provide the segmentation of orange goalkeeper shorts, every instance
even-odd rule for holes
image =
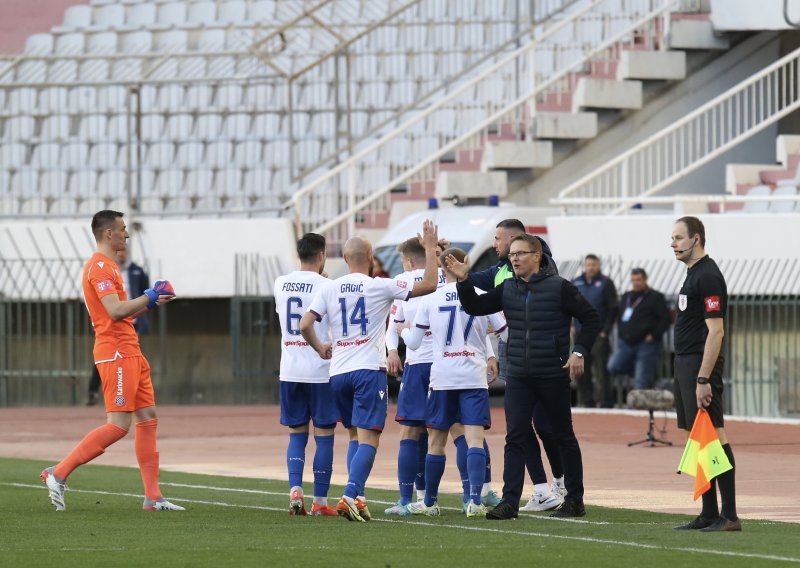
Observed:
[[[106,412],[130,412],[155,405],[155,400],[151,377],[149,364],[143,355],[126,358],[119,358],[114,361],[98,363],[96,365],[101,379]]]

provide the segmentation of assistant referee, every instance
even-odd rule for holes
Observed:
[[[722,376],[724,361],[722,350],[728,299],[726,282],[718,266],[705,252],[706,237],[703,223],[697,217],[687,216],[677,220],[672,230],[671,245],[677,260],[687,264],[687,274],[679,293],[677,317],[674,332],[675,354],[675,399],[678,427],[690,432],[699,407],[706,408],[725,452],[733,468],[711,481],[711,489],[702,495],[702,511],[694,520],[675,528],[679,530],[699,530],[703,532],[740,531],[742,526],[736,514],[735,495],[735,467],[734,456],[724,429],[723,386]],[[718,508],[716,489],[719,485],[722,508]]]

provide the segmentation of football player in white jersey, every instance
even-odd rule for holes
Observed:
[[[501,335],[506,329],[505,319],[499,313],[488,316],[468,316],[461,306],[456,289],[456,277],[445,268],[447,284],[423,300],[416,314],[413,327],[402,331],[402,336],[408,348],[413,350],[420,346],[426,331],[430,330],[433,342],[434,361],[432,366],[426,413],[426,420],[430,430],[429,452],[426,458],[426,495],[423,504],[412,503],[409,507],[413,512],[439,516],[438,488],[445,466],[444,449],[449,429],[456,423],[463,424],[467,447],[467,469],[470,487],[470,498],[466,511],[467,517],[484,516],[487,511],[481,500],[481,491],[485,480],[486,456],[484,448],[484,430],[491,426],[487,377],[486,336],[490,329]],[[462,261],[466,255],[461,249],[452,248],[442,253],[442,259],[451,254]]]
[[[425,248],[426,262],[423,278],[412,286],[404,279],[370,278],[373,253],[371,244],[362,237],[352,237],[345,243],[343,255],[350,271],[347,275],[328,283],[315,298],[300,323],[302,334],[322,358],[332,355],[330,371],[331,385],[343,424],[357,435],[358,444],[349,465],[349,478],[342,498],[336,506],[338,514],[352,521],[366,521],[371,517],[363,499],[364,487],[373,464],[381,432],[385,424],[388,402],[385,340],[386,322],[394,299],[404,300],[431,293],[436,289],[438,279],[437,264],[437,228],[429,221],[425,221],[420,241]],[[332,344],[323,343],[314,331],[313,323],[322,319],[326,314],[329,318]]]
[[[275,304],[281,327],[280,389],[281,423],[290,430],[287,452],[287,462],[290,490],[290,515],[306,515],[302,486],[305,452],[309,436],[309,422],[313,420],[316,449],[313,462],[314,482],[314,494],[311,515],[337,516],[335,509],[327,504],[327,497],[332,472],[334,443],[334,429],[339,417],[332,395],[329,379],[329,360],[320,358],[311,346],[301,337],[300,320],[317,292],[329,280],[321,275],[326,261],[325,237],[309,232],[296,242],[301,269],[277,278],[274,285]],[[319,337],[329,338],[328,317],[313,325]]]
[[[416,351],[407,350],[404,367],[397,353],[399,338],[396,324],[413,320],[422,298],[413,298],[407,301],[396,300],[392,308],[392,317],[386,333],[386,344],[388,352],[388,369],[390,374],[397,375],[402,369],[402,377],[395,420],[401,424],[401,438],[398,454],[398,478],[400,493],[399,502],[385,510],[386,514],[406,515],[411,514],[407,506],[411,502],[415,483],[419,499],[424,497],[424,465],[427,452],[428,438],[425,420],[425,406],[433,357],[433,346],[428,333]],[[425,250],[416,238],[410,238],[398,246],[405,272],[396,277],[405,279],[411,284],[422,279],[425,260]],[[441,267],[438,272],[439,278],[437,286],[446,284]]]

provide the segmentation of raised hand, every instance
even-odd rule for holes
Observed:
[[[448,270],[460,281],[468,279],[469,271],[468,256],[464,258],[464,262],[460,262],[452,255],[448,255],[445,259],[445,263]]]
[[[438,247],[439,238],[438,237],[438,226],[434,224],[431,220],[426,219],[423,224],[423,228],[422,235],[418,234],[417,237],[421,245],[427,249],[434,249]]]

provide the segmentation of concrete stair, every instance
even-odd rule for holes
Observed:
[[[497,124],[495,130],[483,140],[482,148],[454,152],[447,161],[436,164],[431,179],[424,182],[415,182],[393,193],[390,200],[392,208],[397,207],[398,214],[364,216],[358,224],[359,228],[376,229],[388,226],[381,223],[424,208],[429,197],[444,199],[484,198],[490,195],[504,196],[510,193],[509,174],[534,176],[536,172],[550,168],[572,152],[579,151],[581,142],[595,138],[610,121],[599,117],[611,114],[629,113],[641,109],[644,103],[646,82],[680,81],[687,76],[686,50],[711,50],[728,49],[728,40],[715,35],[707,14],[691,15],[674,14],[674,21],[680,29],[678,45],[673,40],[669,50],[652,51],[634,44],[634,48],[616,49],[612,60],[593,62],[559,82],[540,97],[528,112],[535,113],[528,132],[518,124],[508,123]],[[421,201],[417,207],[408,203],[415,200]]]

